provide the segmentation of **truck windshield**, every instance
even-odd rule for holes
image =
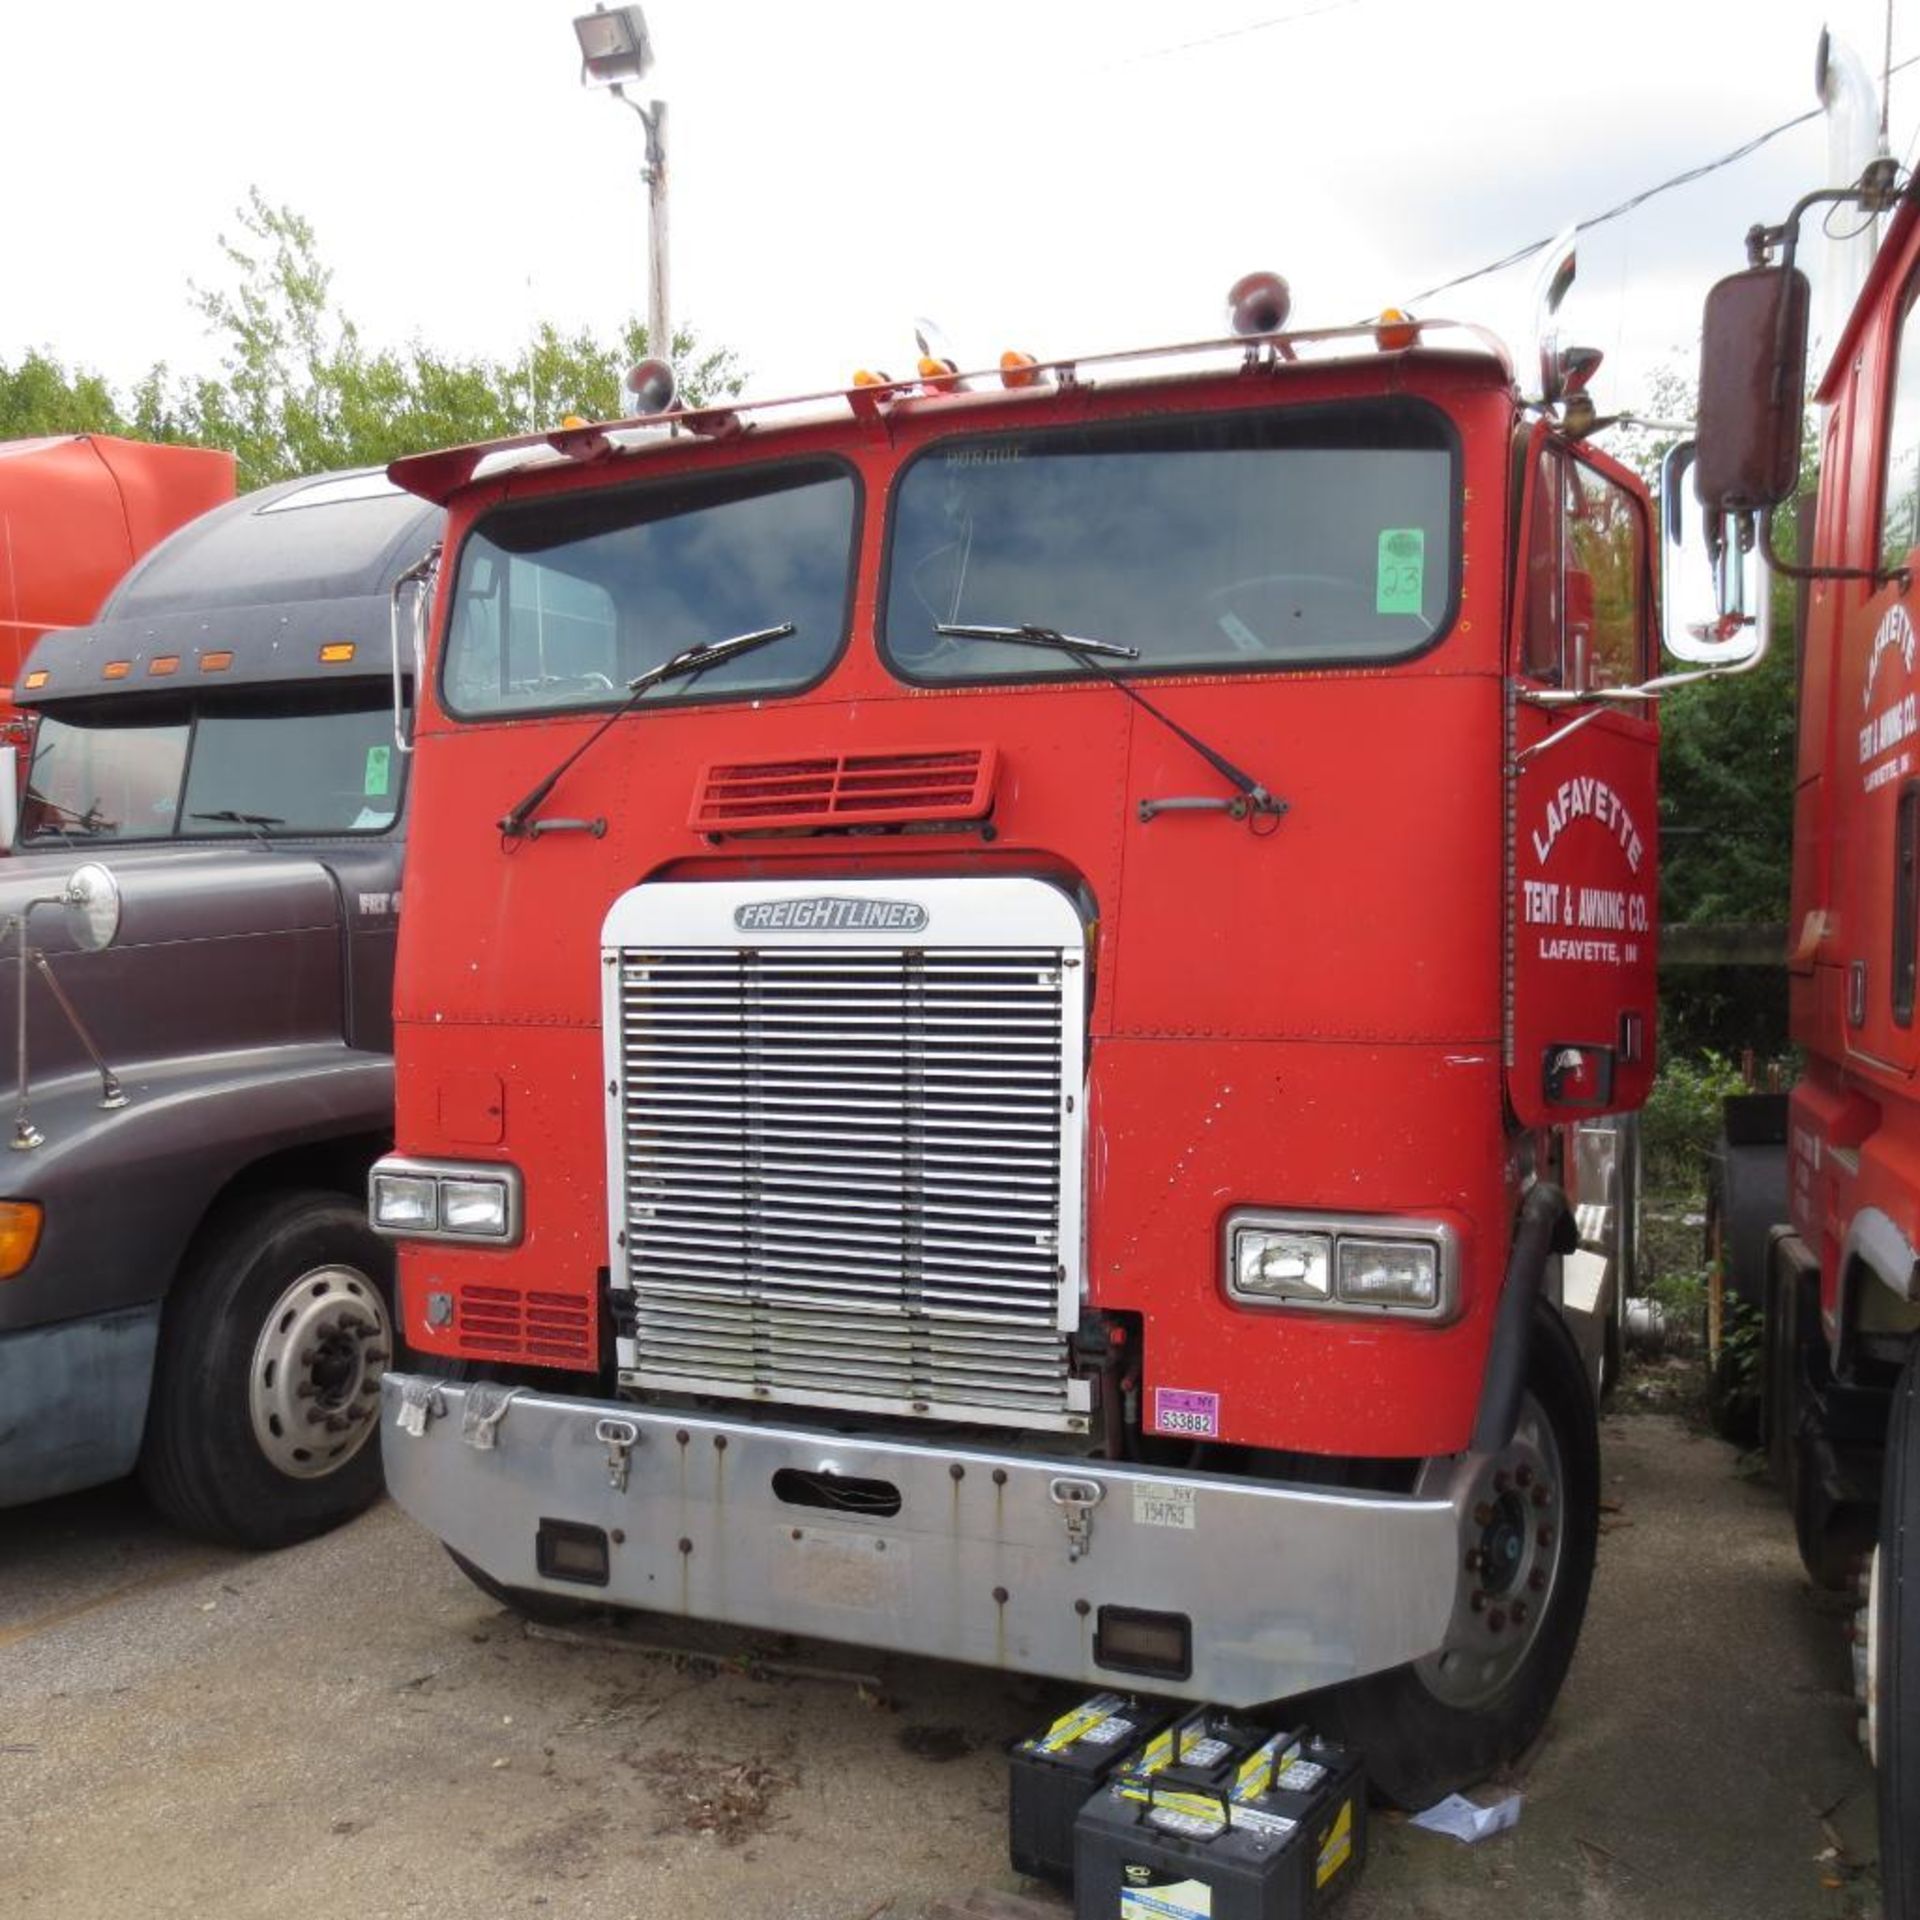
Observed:
[[[76,839],[144,840],[381,832],[394,824],[400,805],[399,759],[392,746],[390,697],[384,684],[293,694],[286,690],[185,702],[120,699],[40,713],[19,835],[21,845]]]
[[[1079,668],[1035,647],[942,637],[938,625],[1039,625],[1138,649],[1117,671],[1132,673],[1381,662],[1406,657],[1437,639],[1451,617],[1457,572],[1458,500],[1453,436],[1443,418],[1425,405],[1394,401],[1157,420],[942,441],[912,459],[897,486],[892,516],[882,649],[902,675],[920,681],[1075,675]]]
[[[791,623],[795,631],[778,646],[756,649],[657,688],[648,705],[802,689],[823,675],[845,639],[857,490],[849,468],[817,460],[701,475],[505,507],[483,517],[460,551],[441,689],[449,710],[466,717],[620,704],[631,682],[687,649],[721,637]]]

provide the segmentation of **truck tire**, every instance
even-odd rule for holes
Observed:
[[[1422,1490],[1458,1492],[1462,1511],[1461,1578],[1446,1642],[1433,1656],[1332,1691],[1314,1703],[1329,1734],[1364,1750],[1373,1786],[1402,1808],[1421,1808],[1518,1758],[1538,1737],[1571,1663],[1587,1604],[1596,1559],[1600,1489],[1598,1421],[1593,1394],[1576,1345],[1557,1315],[1542,1307],[1533,1324],[1526,1390],[1514,1439],[1500,1454],[1431,1462],[1421,1479]]]
[[[1876,1747],[1882,1886],[1886,1920],[1920,1920],[1920,1345],[1908,1357],[1895,1392],[1883,1470],[1881,1519],[1873,1591],[1875,1611],[1870,1632],[1876,1695]]]
[[[1769,1234],[1787,1219],[1785,1147],[1768,1144],[1737,1144],[1722,1135],[1716,1143],[1709,1169],[1705,1250],[1710,1286],[1720,1289],[1724,1325],[1745,1315],[1756,1330],[1765,1309]],[[1756,1358],[1757,1340],[1751,1336],[1709,1353],[1707,1391],[1708,1420],[1716,1434],[1745,1450],[1760,1442],[1762,1382]]]
[[[139,1474],[151,1501],[174,1524],[205,1539],[254,1548],[279,1548],[317,1535],[364,1511],[383,1489],[378,1447],[379,1380],[393,1354],[392,1250],[369,1229],[362,1205],[332,1191],[283,1191],[246,1196],[220,1208],[202,1229],[166,1300]]]

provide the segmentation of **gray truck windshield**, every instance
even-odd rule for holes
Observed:
[[[121,699],[40,714],[19,835],[21,845],[74,840],[138,840],[380,832],[393,825],[400,808],[400,772],[392,742],[390,696],[382,684],[296,699],[281,693],[184,703]]]
[[[725,636],[792,623],[791,636],[656,688],[648,705],[797,690],[820,679],[844,642],[851,577],[856,488],[849,468],[818,460],[695,476],[506,507],[484,516],[461,549],[441,686],[449,710],[466,717],[620,704],[633,680],[689,648]]]
[[[1039,625],[1139,650],[1116,670],[1135,673],[1383,662],[1416,653],[1438,637],[1451,617],[1457,569],[1458,500],[1453,434],[1437,411],[1409,402],[1376,402],[1105,425],[943,441],[914,458],[897,484],[891,520],[883,647],[896,669],[915,681],[1076,675],[1084,670],[1045,649],[940,636],[938,625]]]

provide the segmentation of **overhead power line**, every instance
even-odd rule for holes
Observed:
[[[1112,67],[1124,67],[1203,48],[1255,34],[1289,26],[1360,5],[1363,0],[1323,0],[1322,4],[1311,6],[1283,15],[1264,18],[1185,41],[1147,50],[1139,54],[1112,63]]]
[[[1825,109],[1817,107],[1766,130],[1719,157],[1689,168],[1638,192],[1614,206],[1576,222],[1574,231],[1583,232],[1621,217],[1662,194],[1691,183],[1746,158],[1781,135],[1821,117]],[[1558,235],[1548,235],[1522,246],[1489,263],[1425,289],[1411,297],[1416,303],[1523,262],[1551,245]],[[1889,67],[1888,77],[1920,63],[1918,54]]]

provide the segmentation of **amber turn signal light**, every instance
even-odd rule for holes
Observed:
[[[37,1248],[43,1224],[43,1211],[39,1204],[31,1202],[0,1202],[0,1280],[14,1278],[29,1265]]]
[[[1420,329],[1411,315],[1397,308],[1389,307],[1382,310],[1375,323],[1376,343],[1381,350],[1402,350],[1416,345]]]

